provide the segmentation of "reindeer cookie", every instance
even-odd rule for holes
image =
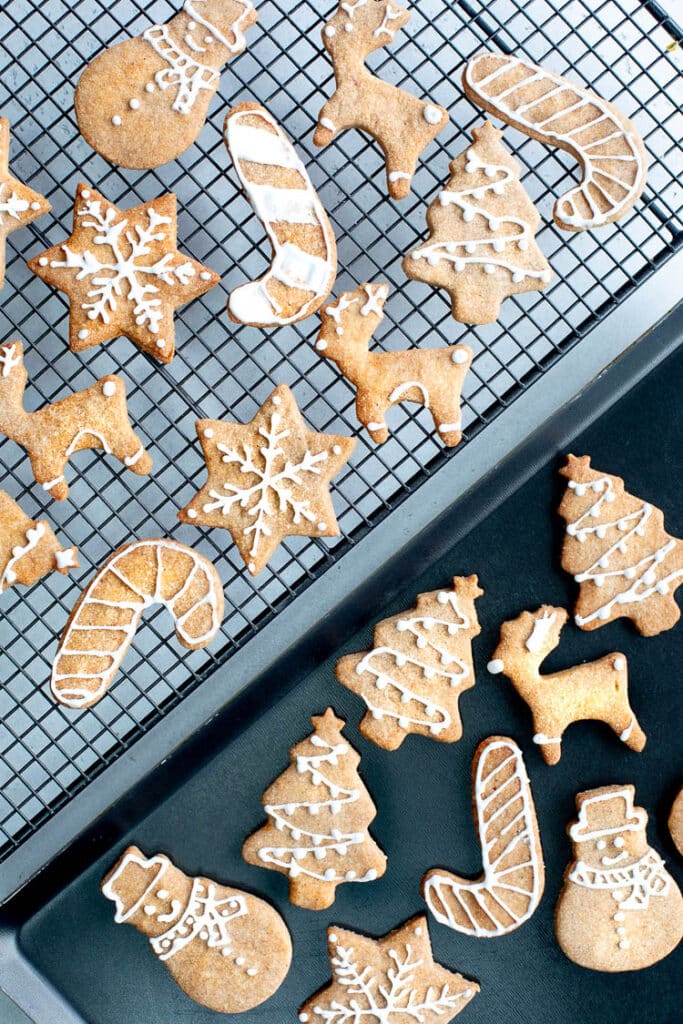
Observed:
[[[476,576],[454,577],[452,588],[418,595],[416,608],[379,622],[374,629],[374,645],[371,650],[345,656],[336,663],[336,677],[341,684],[362,697],[368,709],[360,725],[360,732],[368,739],[387,750],[396,750],[410,732],[445,742],[455,742],[463,736],[458,704],[460,695],[475,684],[472,660],[472,639],[481,632],[474,603],[482,593]]]
[[[324,308],[321,314],[322,326],[316,342],[316,349],[337,364],[342,373],[356,388],[356,408],[358,419],[368,430],[376,443],[383,443],[390,435],[384,416],[391,406],[404,401],[418,403],[429,409],[439,436],[448,447],[457,445],[462,438],[460,403],[463,382],[472,360],[471,348],[463,344],[440,349],[381,353],[369,353],[369,343],[383,316],[383,309],[388,293],[388,285],[364,283],[353,292],[342,293],[336,302]]]
[[[228,313],[233,321],[265,327],[278,326],[293,323],[317,311],[332,289],[337,273],[337,254],[335,237],[327,215],[314,189],[304,165],[280,126],[265,108],[255,103],[242,103],[231,110],[226,117],[224,131],[225,142],[250,204],[263,223],[272,246],[273,254],[270,269],[260,280],[240,286],[232,292],[228,304]]]
[[[589,456],[577,457],[569,455],[565,467],[559,471],[569,482],[558,511],[567,524],[561,558],[562,568],[571,574],[580,586],[575,608],[575,623],[583,629],[591,630],[620,617],[630,618],[642,636],[653,636],[673,627],[681,617],[674,592],[683,582],[683,540],[670,536],[664,529],[664,514],[653,505],[626,492],[622,479],[592,468]]]
[[[598,227],[620,219],[635,203],[644,189],[647,171],[647,154],[641,138],[631,121],[616,108],[593,92],[517,56],[485,51],[470,59],[465,68],[463,82],[466,95],[475,103],[531,137],[571,153],[579,162],[583,171],[582,181],[558,199],[553,212],[555,223],[564,230],[577,231]]]
[[[482,854],[484,871],[479,879],[472,881],[442,869],[431,870],[424,876],[422,890],[428,907],[440,923],[466,935],[489,938],[507,934],[526,922],[537,909],[544,891],[545,873],[540,837],[531,788],[520,747],[508,737],[492,736],[478,746],[472,763],[473,802]]]
[[[683,939],[683,896],[659,854],[648,845],[646,830],[648,816],[644,809],[634,806],[634,787],[613,785],[578,793],[576,798],[578,817],[567,829],[573,845],[573,860],[567,869],[555,913],[555,931],[560,946],[568,958],[583,967],[606,972],[617,972],[643,969],[666,957]]]
[[[556,764],[560,761],[562,735],[567,727],[575,721],[597,720],[609,725],[627,747],[641,752],[647,740],[629,703],[627,659],[621,652],[613,652],[598,660],[548,675],[541,675],[540,667],[545,659],[559,644],[561,632],[569,616],[563,608],[543,606],[533,612],[524,612],[516,619],[503,623],[499,642],[488,665],[488,671],[494,674],[504,673],[532,711],[535,743],[539,744],[546,764]]]
[[[451,163],[449,181],[428,209],[427,218],[430,233],[427,242],[410,253],[402,263],[407,276],[449,291],[454,319],[467,324],[483,324],[495,321],[499,317],[501,303],[507,296],[546,287],[551,278],[550,266],[535,242],[534,234],[540,223],[540,217],[519,180],[519,167],[500,142],[502,133],[487,122],[472,130],[473,143]]]
[[[166,538],[137,541],[124,545],[112,554],[81,594],[69,617],[57,650],[50,683],[53,695],[58,702],[70,708],[81,709],[95,704],[104,696],[121,664],[146,609],[154,604],[162,604],[173,618],[177,640],[186,648],[194,650],[204,647],[214,639],[222,623],[224,603],[222,584],[213,564],[189,547]]]
[[[381,938],[375,939],[342,928],[330,927],[327,932],[328,954],[332,970],[332,981],[308,1000],[300,1009],[298,1019],[301,1024],[449,1024],[479,992],[479,985],[447,969],[434,961],[426,916],[420,915]]]
[[[103,880],[101,886],[102,894],[116,904],[115,921],[131,925],[148,937],[152,951],[188,997],[218,1013],[231,1014],[247,1011],[261,1004],[279,988],[288,972],[292,954],[291,940],[285,922],[269,904],[249,893],[221,885],[206,877],[188,877],[161,853],[148,858],[135,846],[130,846]]]
[[[29,268],[43,280],[66,293],[70,301],[70,346],[72,351],[82,351],[123,334],[127,336],[145,352],[164,362],[172,361],[175,346],[174,309],[204,293],[219,282],[219,276],[198,262],[181,254],[177,248],[176,196],[169,194],[124,212],[93,189],[81,183],[78,187],[75,201],[72,234],[66,242],[55,246],[30,261]]]
[[[78,565],[76,547],[62,548],[47,521],[33,521],[5,491],[0,490],[0,592],[16,584],[30,586],[49,572],[56,570],[64,574]]]
[[[0,117],[0,289],[4,285],[6,254],[6,238],[12,232],[30,223],[51,209],[50,203],[44,197],[13,177],[8,170],[10,134],[10,125],[6,119]]]
[[[89,144],[108,161],[126,168],[143,169],[158,167],[178,157],[195,141],[205,122],[210,101],[218,88],[221,68],[246,47],[245,30],[256,22],[257,17],[252,0],[185,0],[182,11],[168,23],[147,28],[140,37],[118,43],[95,58],[83,72],[75,92],[75,107],[80,129]]]
[[[131,426],[128,415],[124,382],[119,377],[112,375],[102,378],[95,384],[34,412],[24,411],[24,396],[27,374],[23,361],[23,348],[19,340],[0,347],[0,431],[23,447],[28,454],[35,479],[54,499],[63,500],[68,496],[69,488],[64,475],[65,465],[73,454],[84,449],[100,449],[113,456],[138,475],[146,475],[151,471],[152,461]]]
[[[307,429],[290,388],[280,385],[269,397],[249,424],[237,424],[219,420],[198,420],[196,426],[208,470],[208,480],[190,504],[178,514],[184,523],[224,528],[229,530],[252,576],[261,571],[284,538],[290,536],[338,536],[339,530],[329,492],[329,483],[349,458],[355,446],[355,439],[338,435],[320,434]]]
[[[409,195],[412,180],[420,154],[448,123],[448,113],[443,107],[420,100],[406,91],[376,77],[364,65],[368,54],[392,42],[397,31],[409,21],[410,13],[393,0],[348,0],[339,4],[338,10],[323,29],[323,42],[333,61],[336,83],[335,93],[321,109],[314,139],[316,145],[325,147],[341,130],[355,127],[374,137],[384,152],[389,193],[395,200]]]

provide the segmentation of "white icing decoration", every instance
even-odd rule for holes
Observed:
[[[102,391],[104,396],[109,397],[113,396],[116,392],[116,384],[112,381],[107,381],[103,384]]]
[[[185,116],[190,113],[202,91],[215,91],[220,81],[220,75],[217,70],[202,64],[194,58],[183,52],[171,38],[167,25],[155,25],[144,31],[143,37],[168,66],[155,74],[154,79],[157,86],[163,91],[174,87],[178,89],[171,109]]]
[[[330,119],[323,116],[320,120],[321,127],[325,128],[334,134],[337,130],[334,122]]]
[[[0,348],[0,366],[2,369],[2,377],[5,378],[9,376],[14,368],[22,365],[22,358],[21,353],[17,354],[17,348],[16,344],[9,344]]]
[[[229,301],[231,313],[239,322],[284,325],[300,319],[317,306],[328,291],[336,270],[335,242],[328,219],[302,162],[282,130],[270,113],[260,108],[229,113],[226,124],[226,141],[239,177],[248,199],[264,226],[273,247],[273,257],[270,269],[260,280],[243,285],[232,292]],[[308,252],[289,241],[282,243],[273,227],[278,222],[318,225],[325,244],[325,258]],[[266,166],[294,169],[301,178],[301,187],[296,189],[261,185],[248,179],[244,161]],[[282,316],[280,306],[268,290],[267,284],[274,279],[286,287],[312,292],[313,296],[307,300],[289,317]],[[254,127],[244,121],[256,115],[272,127],[273,131]]]
[[[67,549],[59,550],[55,552],[55,560],[58,569],[64,569],[74,567],[77,565],[76,556],[76,549],[72,547]]]
[[[15,191],[9,191],[9,186],[5,183],[0,183],[0,225],[2,225],[6,216],[21,222],[21,214],[29,210],[29,208],[40,209],[39,205],[35,206],[30,205],[28,201],[19,197]]]
[[[555,613],[550,614],[546,611],[542,616],[534,620],[532,632],[526,641],[525,645],[527,650],[532,653],[539,653],[543,648],[556,617]]]
[[[500,659],[494,659],[488,662],[487,669],[491,674],[499,674],[503,672],[505,667],[504,662]]]
[[[388,707],[378,707],[365,692],[361,695],[372,716],[377,719],[388,718],[396,720],[401,728],[406,728],[410,725],[426,728],[431,735],[437,735],[451,725],[451,716],[447,708],[436,704],[431,696],[422,696],[411,689],[398,677],[381,668],[379,663],[385,658],[391,659],[398,669],[407,664],[419,669],[426,679],[437,677],[444,679],[453,687],[461,687],[471,672],[466,662],[451,653],[441,638],[435,636],[435,627],[444,627],[450,636],[462,630],[468,630],[471,624],[467,616],[462,613],[455,592],[443,591],[452,611],[458,616],[459,621],[431,616],[419,615],[399,619],[394,627],[397,632],[408,632],[414,637],[417,649],[427,649],[440,655],[439,667],[435,667],[418,655],[409,655],[388,646],[375,647],[366,653],[354,669],[359,676],[367,672],[376,678],[376,688],[381,691],[389,686],[399,694],[402,705],[415,704],[422,713],[418,718],[418,709],[410,716],[406,710],[396,711]],[[377,429],[384,425],[368,424],[368,429]]]
[[[151,206],[146,210],[147,226],[136,226],[135,231],[125,231],[129,221],[110,207],[103,213],[101,201],[92,199],[82,191],[83,205],[75,212],[81,228],[91,228],[96,232],[92,240],[95,252],[87,250],[83,253],[72,252],[67,245],[61,245],[65,260],[52,260],[50,266],[75,271],[79,280],[88,278],[92,286],[87,293],[88,301],[81,306],[90,319],[109,324],[112,314],[117,312],[120,299],[131,303],[138,326],[146,326],[150,334],[157,334],[163,317],[162,301],[158,298],[159,284],[186,286],[195,275],[194,265],[188,261],[173,265],[174,255],[168,252],[154,263],[144,262],[151,255],[153,243],[167,240],[165,226],[172,223],[170,218],[159,215]]]
[[[421,382],[412,380],[404,382],[396,387],[389,396],[388,402],[395,403],[401,401],[406,392],[413,388],[421,391],[423,404],[429,408],[429,394],[427,388]]]
[[[467,362],[468,358],[468,353],[461,349],[456,349],[452,355],[452,361],[457,364],[463,364]]]
[[[232,895],[218,900],[216,893],[216,885],[210,884],[206,885],[195,877],[189,901],[180,917],[167,932],[150,940],[151,947],[161,961],[166,961],[198,938],[210,949],[218,949],[223,953],[232,951],[232,941],[228,927],[231,921],[248,915],[247,898],[241,895]]]
[[[67,459],[77,450],[79,442],[84,438],[96,438],[100,444],[105,453],[111,455],[112,451],[107,439],[102,433],[96,430],[88,428],[80,428],[74,436],[70,444],[66,450],[65,455]],[[87,447],[91,447],[90,443]]]
[[[17,562],[23,557],[38,546],[40,540],[45,534],[45,527],[43,523],[39,522],[34,526],[28,528],[25,533],[26,543],[24,546],[15,546],[12,550],[10,558],[8,560],[0,577],[0,591],[3,591],[16,582],[17,576],[15,569]]]
[[[401,8],[394,8],[389,0],[382,23],[373,33],[373,38],[381,38],[385,33],[392,41],[398,28],[392,28],[390,23],[395,20],[399,20],[404,12]],[[439,113],[439,120],[442,118]],[[437,122],[428,122],[431,123],[439,123]]]
[[[393,183],[399,180],[406,180],[410,181],[412,179],[412,175],[406,172],[394,170],[389,173],[389,181]]]
[[[430,104],[428,104],[423,111],[423,115],[428,124],[432,125],[436,125],[440,123],[443,116],[440,109]]]
[[[469,60],[466,66],[465,81],[475,95],[521,130],[531,134],[536,133],[553,143],[567,146],[583,166],[585,180],[557,200],[555,212],[564,224],[584,229],[599,226],[617,218],[642,191],[646,167],[640,151],[638,136],[626,127],[626,122],[594,93],[574,85],[566,79],[529,62],[513,56],[484,52]],[[535,122],[528,113],[550,97],[566,97],[571,101],[549,116]],[[496,94],[488,88],[500,75],[520,67],[527,74],[513,85]],[[516,106],[516,96],[533,81],[548,83],[552,88],[534,99]],[[497,68],[479,81],[473,80],[478,61],[498,58],[501,62]],[[585,111],[586,117],[578,113],[578,123],[568,131],[559,131],[551,125],[578,111]],[[601,161],[618,161],[624,172],[623,177],[601,169]],[[591,142],[579,142],[581,134],[600,125],[600,137]],[[622,144],[626,151],[614,156],[615,140]],[[578,200],[591,212],[589,216],[580,215]]]
[[[373,314],[383,318],[383,304],[388,295],[388,285],[384,284],[380,285],[365,284],[364,289],[368,300],[361,306],[360,313],[363,317]],[[340,312],[346,307],[341,305]],[[350,305],[355,299],[345,305]]]
[[[589,487],[600,496],[575,520],[567,523],[566,533],[582,544],[589,535],[596,534],[599,538],[606,537],[610,531],[616,531],[616,539],[599,558],[573,578],[579,583],[590,581],[599,588],[606,579],[622,577],[632,581],[630,586],[585,616],[576,615],[575,620],[580,627],[597,618],[607,620],[615,606],[622,606],[646,600],[656,593],[665,593],[676,579],[683,577],[683,567],[657,578],[657,570],[665,570],[667,556],[678,548],[674,538],[635,561],[617,568],[609,568],[613,556],[627,554],[629,541],[644,536],[652,513],[652,506],[644,502],[639,509],[613,520],[593,522],[601,517],[603,506],[612,504],[616,498],[611,479],[605,476],[585,485],[569,479],[568,486],[579,497],[585,496]]]
[[[246,510],[253,521],[242,530],[245,535],[253,534],[253,542],[249,554],[253,557],[258,554],[262,538],[271,535],[269,519],[274,515],[288,510],[295,525],[303,519],[315,523],[318,517],[311,508],[308,497],[297,498],[292,492],[292,487],[301,483],[304,474],[320,475],[320,465],[329,458],[328,452],[324,450],[314,454],[307,448],[298,464],[283,458],[283,451],[279,445],[291,432],[281,428],[281,415],[273,410],[266,426],[259,428],[259,434],[264,440],[264,445],[258,448],[258,455],[246,444],[234,449],[217,443],[224,464],[237,464],[242,475],[255,477],[255,482],[243,485],[223,483],[225,494],[212,490],[208,494],[215,500],[202,508],[206,513],[220,509],[225,516],[235,504]]]
[[[52,669],[50,684],[53,695],[63,704],[76,709],[97,700],[103,695],[118,670],[145,610],[153,604],[162,604],[173,617],[175,631],[188,647],[195,648],[206,645],[214,637],[220,626],[219,605],[220,582],[212,565],[190,548],[169,539],[139,540],[127,545],[112,557],[94,577],[81,597],[78,606],[61,639]],[[145,591],[131,581],[119,564],[136,552],[149,548],[156,562],[155,585],[153,590]],[[163,596],[164,552],[179,552],[191,559],[191,567],[175,594]],[[127,600],[113,600],[96,596],[109,577],[115,579],[131,593]],[[62,658],[68,661],[72,656],[95,659],[102,664],[98,671],[61,670]],[[192,629],[192,619],[203,606],[209,606],[210,622],[205,632],[199,636]],[[182,604],[185,596],[199,578],[202,582],[201,592],[181,614],[176,614],[175,607]],[[99,625],[91,625],[93,607],[100,608]],[[122,637],[116,646],[105,639],[112,634]],[[87,643],[78,639],[79,633],[92,637]],[[97,649],[95,635],[100,637],[103,649]],[[87,683],[96,684],[91,689]]]
[[[112,124],[116,127],[120,127],[122,124],[122,117],[119,115],[114,115],[112,118]]]
[[[505,739],[489,740],[477,764],[474,786],[478,833],[481,843],[484,872],[480,881],[466,882],[450,874],[430,873],[424,885],[424,899],[438,921],[462,933],[477,936],[500,936],[517,928],[533,915],[542,897],[544,876],[541,858],[539,854],[532,794],[521,751],[513,741]],[[512,766],[512,774],[503,781],[496,781],[497,776],[507,766]],[[487,920],[483,926],[470,912],[475,906]],[[520,896],[527,902],[524,911],[520,912],[516,904]],[[501,826],[500,821],[508,810],[513,816]],[[501,761],[490,756],[501,751],[505,754]],[[523,851],[521,858],[515,853],[519,846]],[[455,915],[464,915],[467,925]]]
[[[129,102],[129,106],[131,110],[138,110],[140,107],[140,101],[136,98],[132,98]]]
[[[510,231],[496,237],[443,241],[429,244],[412,251],[412,258],[416,260],[425,259],[429,265],[435,265],[444,260],[452,263],[456,273],[461,272],[470,264],[479,265],[488,274],[494,273],[496,267],[507,271],[516,284],[528,277],[545,282],[550,280],[550,270],[534,270],[509,260],[497,258],[491,255],[489,250],[500,251],[495,242],[503,241],[507,244],[520,243],[534,236],[529,222],[520,217],[509,215],[498,216],[479,202],[489,191],[500,195],[506,186],[516,182],[516,178],[508,168],[501,164],[490,164],[481,159],[474,149],[467,150],[465,170],[470,173],[483,170],[489,180],[478,185],[460,189],[446,188],[440,192],[439,201],[442,206],[454,205],[461,210],[464,222],[469,223],[479,216],[491,231],[497,233],[508,224],[512,227]],[[476,254],[478,250],[483,250],[480,255]]]

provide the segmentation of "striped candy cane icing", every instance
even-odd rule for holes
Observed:
[[[469,97],[524,132],[567,150],[579,160],[583,169],[583,181],[557,200],[553,213],[559,225],[569,230],[581,230],[600,226],[619,219],[641,194],[645,184],[647,163],[642,140],[629,119],[596,94],[534,64],[517,57],[486,51],[477,55],[468,62],[464,73],[464,84]],[[561,107],[548,113],[544,105],[547,100]]]
[[[163,604],[173,617],[177,637],[186,648],[195,649],[205,646],[214,638],[221,624],[223,609],[223,593],[221,583],[213,564],[189,547],[167,539],[139,540],[122,547],[109,559],[84,591],[76,605],[60,641],[51,676],[51,691],[60,703],[72,708],[83,708],[97,702],[106,692],[121,664],[146,609],[153,604]]]
[[[472,882],[446,871],[430,871],[424,879],[423,894],[427,905],[439,922],[461,933],[479,937],[497,937],[514,930],[531,917],[540,902],[544,887],[544,868],[533,799],[521,751],[515,742],[503,737],[493,737],[483,743],[475,756],[474,796],[476,805],[478,833],[482,849],[484,871],[480,881]]]
[[[225,121],[225,140],[249,202],[263,223],[273,247],[273,257],[270,269],[260,280],[239,287],[230,295],[229,310],[236,321],[267,326],[293,323],[316,311],[330,292],[336,275],[336,243],[328,218],[302,162],[281,128],[269,112],[259,105],[244,105],[230,112]],[[299,180],[295,187],[277,184],[263,184],[252,179],[251,164],[267,168],[276,168],[295,173]],[[268,286],[273,280],[290,289],[312,293],[287,316]],[[314,227],[320,232],[324,257],[293,240],[296,232],[287,230],[286,225]],[[255,116],[269,127],[258,127],[253,124]],[[283,241],[282,234],[291,236]]]

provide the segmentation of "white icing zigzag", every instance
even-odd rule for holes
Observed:
[[[644,188],[647,169],[642,141],[630,121],[594,93],[532,63],[510,55],[482,52],[467,62],[463,80],[469,96],[525,133],[535,135],[572,153],[583,167],[583,181],[557,200],[554,211],[556,221],[567,230],[581,230],[600,226],[616,220],[634,203]],[[497,92],[499,77],[521,69],[525,74],[513,84]],[[538,120],[536,112],[548,98],[555,103],[562,102],[561,109]],[[496,60],[496,68],[480,78],[476,78],[479,65]],[[597,138],[589,138],[597,129]],[[611,170],[605,170],[605,164],[611,164]],[[614,163],[618,164],[619,172],[614,169]]]
[[[423,894],[429,908],[440,923],[465,934],[481,937],[496,937],[514,930],[531,917],[540,902],[544,886],[544,867],[539,852],[539,841],[531,789],[520,749],[512,740],[494,738],[488,741],[477,762],[474,788],[479,839],[481,844],[484,871],[480,881],[470,882],[446,871],[429,871],[423,885]]]

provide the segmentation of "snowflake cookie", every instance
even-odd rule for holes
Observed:
[[[101,893],[115,904],[115,922],[129,924],[146,936],[153,952],[188,997],[218,1013],[231,1014],[247,1011],[261,1004],[279,988],[288,972],[292,954],[291,938],[284,921],[271,905],[249,893],[221,885],[208,878],[187,876],[162,853],[147,858],[138,847],[130,846],[101,882]]]
[[[349,458],[355,446],[355,438],[318,433],[307,429],[290,388],[281,384],[270,396],[250,423],[239,424],[218,420],[199,420],[196,425],[208,472],[208,481],[188,506],[179,513],[180,520],[190,524],[227,528],[253,576],[263,569],[283,538],[296,535],[312,537],[337,536],[339,531],[329,491],[329,483]]]
[[[145,352],[164,362],[170,362],[174,354],[175,339],[173,314],[177,307],[205,293],[219,282],[219,276],[198,262],[180,253],[177,248],[176,195],[168,194],[124,212],[89,186],[82,183],[78,186],[74,208],[74,226],[70,238],[29,261],[29,268],[46,282],[65,292],[70,299],[70,346],[73,351],[81,351],[125,334]]]
[[[447,969],[434,961],[426,917],[421,914],[378,940],[334,926],[328,928],[328,954],[333,974],[331,983],[309,999],[299,1011],[300,1024],[440,1024],[445,1024],[454,1019],[479,992],[479,985]]]
[[[30,223],[51,209],[50,203],[41,195],[11,176],[8,170],[10,130],[9,121],[0,117],[0,289],[3,285],[5,273],[5,242],[8,235],[14,231]]]

